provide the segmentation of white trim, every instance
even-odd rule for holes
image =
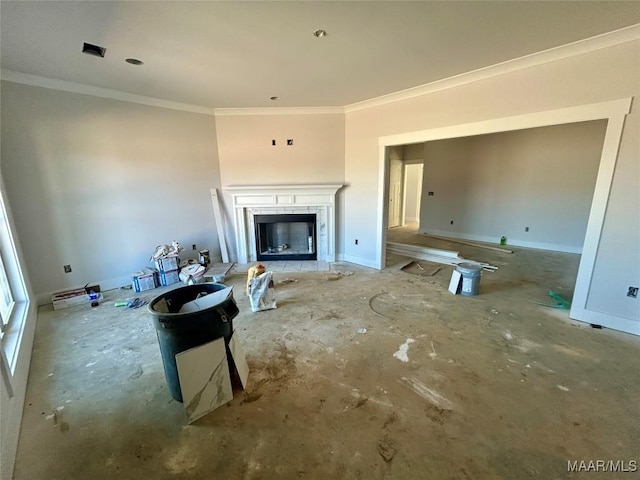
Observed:
[[[631,26],[575,42],[563,45],[510,60],[418,86],[344,106],[345,113],[349,113],[416,97],[483,80],[519,70],[555,61],[636,40],[640,38],[640,23]]]
[[[437,140],[519,130],[547,126],[618,117],[626,115],[630,110],[631,97],[610,101],[564,108],[547,111],[527,113],[514,116],[494,119],[406,133],[380,137],[378,143],[382,146],[393,146]]]
[[[342,261],[374,269],[379,269],[376,263],[367,258],[359,257],[347,254],[338,254],[338,261]]]
[[[291,184],[289,185],[249,185],[231,186],[223,187],[223,190],[235,192],[245,192],[250,194],[254,191],[261,194],[265,191],[273,192],[275,195],[280,191],[300,190],[303,189],[305,193],[325,193],[329,192],[335,194],[337,190],[343,187],[343,184]]]
[[[379,137],[379,170],[376,251],[376,263],[383,269],[386,235],[386,217],[385,204],[388,169],[386,155],[387,147],[450,138],[517,130],[601,119],[608,120],[598,173],[575,288],[570,317],[576,320],[589,321],[597,313],[587,310],[587,301],[602,230],[625,118],[630,111],[632,97],[611,101],[519,115],[515,116],[383,137]],[[633,329],[626,329],[627,322],[622,322],[618,316],[597,312],[598,324],[606,324],[612,328],[634,333]]]
[[[217,116],[252,115],[287,115],[348,113],[412,98],[493,77],[538,65],[582,54],[636,40],[640,38],[640,24],[635,24],[624,28],[506,61],[425,84],[343,106],[309,107],[259,107],[237,108],[213,108],[127,93],[121,91],[94,86],[3,69],[0,70],[0,79],[12,82],[99,97],[177,110]]]
[[[584,309],[582,313],[582,318],[575,318],[576,320],[595,325],[600,325],[604,327],[640,336],[640,322],[623,317],[618,316],[613,314]],[[572,313],[570,313],[570,318],[574,318]],[[573,313],[573,305],[571,311]]]
[[[589,219],[575,288],[570,317],[579,320],[586,317],[588,296],[591,285],[592,277],[600,242],[609,196],[626,114],[630,112],[628,108],[626,111],[608,117],[607,127],[603,147]]]
[[[202,114],[207,115],[215,115],[215,110],[211,108],[140,95],[99,87],[69,81],[61,80],[13,71],[5,69],[0,69],[0,79],[10,82],[80,94],[157,107]]]
[[[507,247],[512,246],[559,252],[577,254],[582,253],[582,246],[573,246],[569,245],[544,242],[525,241],[509,237]],[[462,233],[447,231],[428,229],[419,229],[420,233],[437,236],[487,243],[499,247],[498,241],[501,236],[471,235]]]
[[[215,108],[215,116],[231,116],[254,115],[293,115],[316,114],[345,114],[345,109],[341,106],[337,106],[333,107],[267,107],[245,108]]]
[[[334,262],[336,257],[336,193],[344,184],[290,184],[282,185],[229,186],[222,189],[231,192],[235,231],[237,263],[245,264],[256,260],[254,230],[254,215],[268,214],[309,213],[316,214],[317,256],[318,261]]]

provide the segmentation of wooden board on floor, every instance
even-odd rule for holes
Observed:
[[[466,245],[487,249],[504,253],[508,253],[512,254],[514,252],[508,249],[486,245],[474,242],[455,239],[446,237],[442,237],[429,234],[425,233],[420,234],[422,235],[431,238],[439,240],[451,242]]]

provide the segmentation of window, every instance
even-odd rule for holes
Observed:
[[[2,257],[2,253],[0,250],[0,339],[3,334],[9,322],[15,302]]]
[[[0,240],[0,371],[10,396],[13,392],[14,377],[28,318],[35,318],[35,311],[30,304],[27,284],[19,260],[19,252],[12,231],[12,220],[9,214],[4,185],[0,176]]]

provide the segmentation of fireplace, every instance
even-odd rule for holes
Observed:
[[[316,243],[316,214],[277,214],[275,215],[254,215],[255,231],[255,240],[257,260],[267,261],[276,260],[317,260]]]
[[[293,255],[304,255],[303,259],[312,259],[324,262],[334,262],[336,257],[335,246],[336,218],[336,192],[344,185],[338,184],[309,184],[305,185],[276,185],[230,186],[223,188],[231,195],[234,214],[234,220],[237,260],[241,264],[257,261],[280,260],[298,260]],[[303,224],[285,227],[281,227],[267,226],[261,227],[265,230],[260,234],[260,223],[272,224],[283,223]],[[284,222],[280,220],[274,221],[268,217],[279,217],[283,215],[288,217]],[[277,235],[284,234],[287,228],[292,238],[285,239]],[[309,252],[309,237],[311,237],[311,252]]]

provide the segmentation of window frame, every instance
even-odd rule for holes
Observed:
[[[15,377],[21,349],[28,320],[30,314],[34,315],[27,280],[23,272],[19,247],[16,243],[13,231],[13,223],[7,201],[4,182],[0,171],[0,268],[6,279],[10,301],[3,309],[1,322],[2,326],[0,334],[0,372],[10,397],[14,395]]]

